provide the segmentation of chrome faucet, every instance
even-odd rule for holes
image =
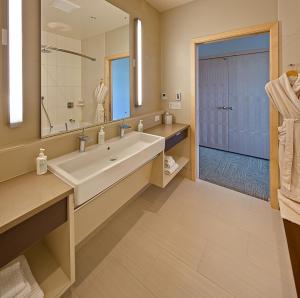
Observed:
[[[89,139],[87,135],[84,134],[84,129],[83,127],[81,135],[79,137],[79,152],[85,152],[86,148],[86,143],[87,145],[88,139]]]
[[[132,127],[124,123],[124,120],[123,120],[121,125],[120,128],[120,138],[124,137],[126,129],[128,129]]]

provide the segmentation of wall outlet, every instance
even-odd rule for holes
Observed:
[[[156,122],[160,121],[160,115],[155,115],[154,121]]]
[[[167,93],[163,92],[161,94],[161,100],[167,100]]]
[[[173,110],[177,110],[182,109],[182,106],[180,101],[176,101],[174,102],[170,102],[169,105],[169,109]]]

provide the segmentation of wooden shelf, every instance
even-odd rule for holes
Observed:
[[[33,275],[43,291],[46,297],[59,297],[63,294],[66,289],[70,287],[71,283],[70,279],[67,276],[51,254],[46,245],[41,241],[29,249],[25,254],[26,258],[31,269]]]
[[[178,169],[171,175],[168,175],[164,173],[163,180],[163,187],[166,187],[179,172],[188,164],[189,160],[188,158],[184,157],[179,157],[173,156],[173,157],[178,165],[179,165]]]

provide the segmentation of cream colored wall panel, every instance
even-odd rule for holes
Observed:
[[[97,197],[93,199],[86,204],[76,210],[75,211],[75,244],[77,245],[118,210],[136,194],[146,186],[150,181],[152,166],[152,162],[150,162],[105,192]]]
[[[300,72],[300,50],[299,52],[300,44],[300,25],[299,18],[300,2],[297,0],[278,0],[278,17],[281,24],[281,32],[282,36],[281,41],[282,42],[281,49],[282,67],[282,71],[287,70],[289,64],[298,64],[298,69]]]

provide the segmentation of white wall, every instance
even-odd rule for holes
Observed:
[[[91,61],[86,59],[82,59],[82,97],[85,103],[85,107],[83,109],[83,121],[92,123],[94,122],[96,105],[94,94],[94,90],[99,83],[100,79],[104,79],[105,61],[105,57],[116,54],[128,52],[129,54],[129,26],[124,26],[111,31],[110,31],[100,35],[91,37],[82,41],[82,52],[87,54],[92,57],[96,58],[96,61]]]
[[[94,96],[94,91],[96,87],[99,83],[101,79],[104,79],[104,72],[105,42],[105,33],[97,36],[82,40],[82,52],[92,57],[96,58],[96,61],[92,61],[85,59],[82,60],[82,97],[84,101],[85,105],[83,112],[83,122],[94,122],[95,114],[96,104]]]
[[[129,54],[129,26],[123,26],[112,31],[106,32],[106,56],[109,56],[128,52]]]
[[[284,72],[289,64],[298,64],[298,69],[300,72],[300,23],[299,18],[300,4],[300,0],[278,0],[278,17],[280,22],[281,30],[281,49],[282,69]]]
[[[190,63],[191,41],[194,38],[264,23],[278,21],[277,0],[266,0],[262,1],[258,0],[224,0],[220,1],[212,0],[198,0],[189,4],[173,9],[162,14],[161,18],[162,34],[161,33],[162,49],[161,55],[162,63],[162,91],[167,92],[168,100],[174,99],[176,91],[180,91],[183,93],[182,110],[170,111],[175,115],[178,122],[190,123],[190,112],[191,80]],[[167,103],[163,103],[163,107],[167,109]]]
[[[54,125],[62,125],[71,119],[81,122],[81,109],[76,106],[76,104],[81,97],[81,58],[77,56],[55,51],[51,51],[51,53],[42,53],[41,58],[41,92],[45,99],[44,102],[51,120]],[[42,44],[74,51],[81,52],[81,41],[46,32],[42,32]],[[42,112],[42,127],[48,127],[48,122],[44,112]],[[67,102],[74,102],[74,109],[68,109],[67,107]]]

